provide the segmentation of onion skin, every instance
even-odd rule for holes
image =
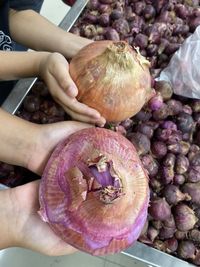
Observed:
[[[125,41],[115,42],[111,41],[100,41],[91,43],[79,51],[70,63],[69,71],[72,78],[78,87],[79,93],[77,99],[91,107],[97,109],[106,120],[110,122],[117,122],[122,121],[138,113],[145,103],[149,100],[153,93],[151,86],[151,79],[149,69],[149,62],[144,57],[139,54],[138,50],[133,50]]]
[[[57,235],[66,242],[83,251],[96,255],[112,254],[120,251],[132,245],[138,238],[147,218],[147,210],[149,199],[149,195],[148,180],[144,170],[134,147],[125,137],[107,129],[93,128],[89,128],[73,134],[59,144],[53,153],[47,165],[43,174],[40,189],[40,209],[39,213],[43,220],[46,221]],[[100,154],[105,156],[112,164],[113,168],[109,175],[117,175],[119,180],[114,180],[122,184],[122,194],[112,201],[107,204],[101,198],[103,190],[103,184],[109,184],[107,178],[97,181],[94,172],[96,172],[93,167],[92,172],[89,166],[93,166],[91,162],[97,159]],[[100,168],[105,166],[98,163]],[[102,177],[107,174],[103,171]]]

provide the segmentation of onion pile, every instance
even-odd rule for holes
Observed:
[[[76,34],[94,40],[111,40],[116,41],[123,40],[128,42],[133,47],[139,47],[142,55],[148,58],[151,63],[151,72],[153,76],[157,76],[164,67],[166,67],[171,57],[184,41],[200,24],[200,19],[199,0],[118,0],[90,0],[86,8],[70,31]]]
[[[72,78],[78,88],[78,95],[77,99],[91,107],[97,109],[106,120],[112,122],[118,122],[126,119],[138,113],[147,101],[149,100],[153,93],[151,86],[151,79],[149,71],[149,62],[139,53],[137,49],[132,49],[126,42],[100,41],[92,43],[80,50],[76,56],[70,61],[69,71]]]
[[[46,221],[55,232],[59,236],[66,242],[79,249],[94,255],[100,255],[119,252],[133,244],[139,236],[146,221],[149,197],[148,179],[133,145],[125,138],[121,135],[107,129],[93,128],[89,128],[78,132],[72,135],[58,145],[52,155],[44,171],[40,187],[40,203],[41,207],[39,213],[44,221]]]

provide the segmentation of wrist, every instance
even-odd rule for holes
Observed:
[[[66,31],[64,35],[63,33],[63,38],[61,38],[59,45],[60,45],[59,49],[58,53],[59,52],[65,56],[65,58],[69,59],[74,57],[82,48],[89,44],[93,42],[93,40],[92,40],[78,36],[74,34],[67,32],[66,34]]]
[[[1,236],[0,241],[0,249],[16,246],[18,245],[17,243],[18,236],[16,227],[15,223],[16,223],[15,213],[14,208],[12,202],[12,193],[13,189],[7,189],[5,190],[0,190],[0,212],[1,210],[0,223],[1,227],[0,228],[0,232]]]

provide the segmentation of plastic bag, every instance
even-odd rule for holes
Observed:
[[[175,94],[180,95],[191,98],[196,98],[200,99],[200,26],[198,26],[195,31],[191,36],[187,38],[180,48],[175,53],[172,57],[168,66],[161,72],[159,78],[156,80],[164,80],[168,81],[171,85],[173,89]]]

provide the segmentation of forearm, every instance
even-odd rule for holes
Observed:
[[[36,141],[38,131],[38,127],[37,125],[21,119],[4,111],[0,108],[0,121],[1,125],[0,130],[0,161],[6,162],[11,164],[18,165],[26,168],[29,161],[29,157],[32,156],[30,151],[34,151],[34,145]]]
[[[75,34],[68,33],[58,27],[40,15],[35,12],[30,10],[22,11],[15,11],[11,10],[9,18],[11,37],[17,42],[35,50],[41,51],[58,52],[62,54],[67,58],[71,58],[83,47],[88,44],[92,42],[91,40],[74,35]]]
[[[39,69],[41,60],[46,57],[50,53],[44,52],[12,52],[0,51],[0,80],[9,80],[22,78],[29,77],[34,77],[39,76]]]

